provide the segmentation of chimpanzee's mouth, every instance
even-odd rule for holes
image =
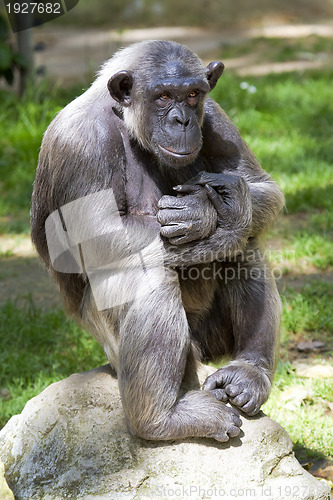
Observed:
[[[189,158],[193,156],[193,157],[197,155],[200,149],[200,147],[198,147],[191,151],[187,152],[183,152],[176,150],[172,148],[166,148],[158,144],[158,146],[161,150],[161,151],[170,156],[178,158],[185,158],[183,157]]]

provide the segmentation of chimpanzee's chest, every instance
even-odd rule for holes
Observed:
[[[200,172],[205,170],[205,165],[202,159],[198,158],[192,165],[178,169],[159,165],[151,154],[143,150],[138,146],[132,144],[131,150],[126,159],[126,173],[124,177],[125,189],[125,194],[127,202],[127,212],[133,215],[156,215],[158,208],[158,202],[163,195],[177,196],[177,194],[173,189],[174,186],[185,183]]]
[[[163,194],[163,186],[157,174],[154,170],[154,162],[147,153],[137,148],[133,148],[130,155],[127,155],[126,161],[124,181],[125,194],[127,205],[127,212],[133,215],[156,215],[158,208],[158,202]]]

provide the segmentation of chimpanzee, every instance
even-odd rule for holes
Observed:
[[[236,407],[251,416],[256,414],[268,397],[276,364],[279,334],[280,300],[266,260],[261,236],[273,223],[284,202],[283,196],[275,183],[262,168],[225,113],[208,95],[225,69],[221,62],[212,62],[206,68],[197,56],[184,46],[169,41],[145,41],[120,50],[103,67],[91,87],[62,110],[48,127],[42,143],[33,194],[31,222],[33,242],[58,286],[68,309],[92,334],[104,349],[110,364],[116,370],[128,431],[145,439],[162,440],[190,437],[210,437],[222,442],[239,434],[241,421]],[[207,378],[201,390],[197,376],[197,361],[217,361],[229,354],[232,360]]]

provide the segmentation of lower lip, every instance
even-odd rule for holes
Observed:
[[[199,148],[198,148],[191,152],[187,153],[177,153],[169,150],[165,148],[158,144],[158,146],[162,152],[166,153],[167,155],[172,156],[178,158],[189,158],[196,155],[199,151]]]

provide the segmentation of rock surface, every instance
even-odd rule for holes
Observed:
[[[14,496],[12,492],[9,488],[5,478],[4,475],[4,465],[0,460],[0,499],[3,500],[14,500]]]
[[[38,396],[29,401],[21,414],[12,418],[0,433],[0,457],[5,465],[7,481],[17,500],[62,500],[66,499],[105,500],[157,498],[165,499],[180,498],[202,499],[243,497],[277,499],[329,499],[328,488],[302,469],[293,454],[290,438],[280,426],[262,413],[251,419],[243,418],[241,438],[235,438],[226,444],[207,439],[190,439],[179,442],[147,442],[130,436],[126,430],[116,379],[112,377],[109,367],[105,366],[85,373],[75,374],[60,382],[51,385]]]

